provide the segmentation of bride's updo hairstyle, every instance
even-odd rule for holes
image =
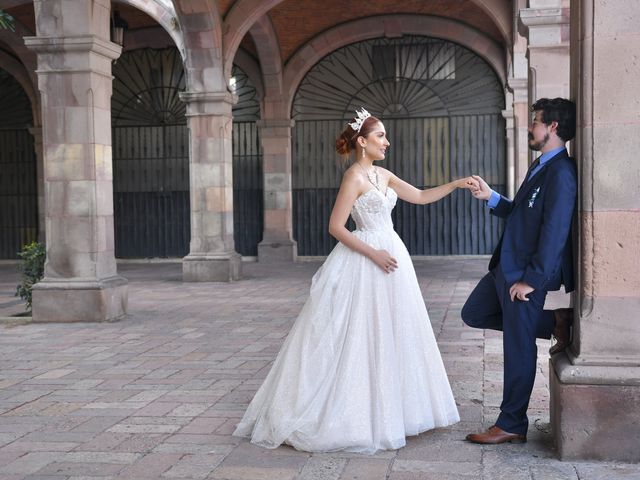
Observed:
[[[355,121],[356,117],[350,121],[336,140],[335,145],[336,151],[342,158],[343,165],[348,164],[350,153],[356,149],[356,139],[361,136],[366,138],[374,129],[376,125],[381,120],[372,116],[367,117],[364,121],[358,133],[348,124]]]

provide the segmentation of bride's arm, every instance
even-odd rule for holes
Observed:
[[[377,250],[361,240],[351,233],[345,226],[351,211],[353,205],[361,193],[365,190],[365,186],[361,183],[361,179],[351,171],[347,171],[344,176],[329,221],[329,233],[345,246],[367,257],[373,261],[382,269],[386,271],[394,271],[398,262],[384,250]]]
[[[463,178],[435,187],[421,190],[402,180],[392,173],[387,171],[390,176],[388,184],[398,195],[401,199],[414,204],[427,204],[435,202],[448,195],[458,188],[465,188],[469,189],[477,183],[472,177]]]

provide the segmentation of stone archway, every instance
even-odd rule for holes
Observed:
[[[222,42],[222,22],[216,6],[211,2],[194,2],[190,0],[173,0],[178,26],[182,34],[185,47],[185,63],[187,86],[187,92],[226,92],[227,85],[224,73]]]
[[[167,33],[170,36],[184,60],[186,56],[184,38],[180,31],[176,16],[176,12],[171,3],[150,2],[147,0],[117,0],[112,2],[112,10],[117,3],[129,5],[147,14],[159,24]]]
[[[294,231],[300,255],[327,255],[336,242],[328,233],[329,214],[340,182],[341,174],[333,147],[335,139],[355,110],[363,106],[385,123],[391,147],[382,165],[418,188],[430,188],[476,172],[489,179],[498,191],[505,191],[506,171],[504,136],[505,127],[501,112],[504,108],[503,86],[489,65],[475,53],[454,43],[430,37],[404,35],[392,39],[383,37],[350,44],[333,51],[310,69],[297,89],[292,108],[292,119],[296,122],[292,136],[293,163]],[[400,202],[393,213],[395,227],[412,255],[434,255],[489,254],[498,242],[501,225],[485,208],[459,191],[432,205],[418,206]]]
[[[16,21],[15,28],[15,33],[5,29],[0,29],[0,43],[5,45],[6,47],[15,57],[14,59],[9,55],[1,52],[0,65],[14,76],[20,83],[31,100],[33,115],[34,126],[40,125],[40,99],[36,72],[37,68],[37,56],[24,45],[23,37],[32,34],[21,23]]]
[[[507,76],[504,49],[482,33],[460,23],[445,19],[427,16],[407,15],[393,15],[389,16],[367,18],[346,23],[330,30],[315,38],[302,48],[288,61],[284,71],[284,86],[290,109],[293,98],[302,78],[319,60],[338,48],[355,42],[382,37],[397,37],[403,35],[425,35],[453,42],[470,49],[486,61],[493,69],[504,86]]]
[[[231,66],[231,60],[245,35],[260,18],[276,6],[284,2],[286,0],[238,0],[226,16],[224,24],[224,34],[223,38],[225,65],[225,71],[228,72]],[[509,46],[512,44],[512,10],[510,5],[500,0],[470,0],[494,21],[499,30],[505,44]]]

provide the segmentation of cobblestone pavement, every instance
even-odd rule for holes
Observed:
[[[555,457],[548,422],[548,341],[540,342],[539,371],[530,408],[529,442],[523,445],[479,446],[464,442],[466,433],[492,425],[501,399],[502,358],[500,334],[469,329],[460,320],[461,305],[486,268],[487,258],[468,259],[433,259],[416,261],[417,272],[462,418],[460,424],[409,438],[405,448],[369,456],[354,454],[308,454],[285,447],[267,451],[230,435],[262,379],[307,296],[310,279],[320,263],[302,263],[267,266],[255,263],[245,264],[245,280],[233,283],[182,283],[180,264],[122,264],[119,271],[129,279],[129,315],[119,322],[99,324],[0,324],[0,480],[125,479],[337,480],[498,479],[578,479],[587,480],[640,479],[640,465],[560,462]],[[18,280],[14,265],[0,265],[0,317],[18,313],[22,306],[12,297]],[[551,300],[558,305],[568,300],[559,294]]]

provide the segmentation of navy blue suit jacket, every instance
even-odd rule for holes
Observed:
[[[568,155],[565,149],[543,164],[540,170],[529,180],[525,179],[513,200],[501,196],[500,201],[490,213],[506,219],[503,234],[488,266],[491,270],[499,263],[508,285],[522,280],[536,289],[549,290],[559,290],[562,283],[568,293],[574,289],[573,260],[571,230],[576,201],[577,179],[575,163]]]

